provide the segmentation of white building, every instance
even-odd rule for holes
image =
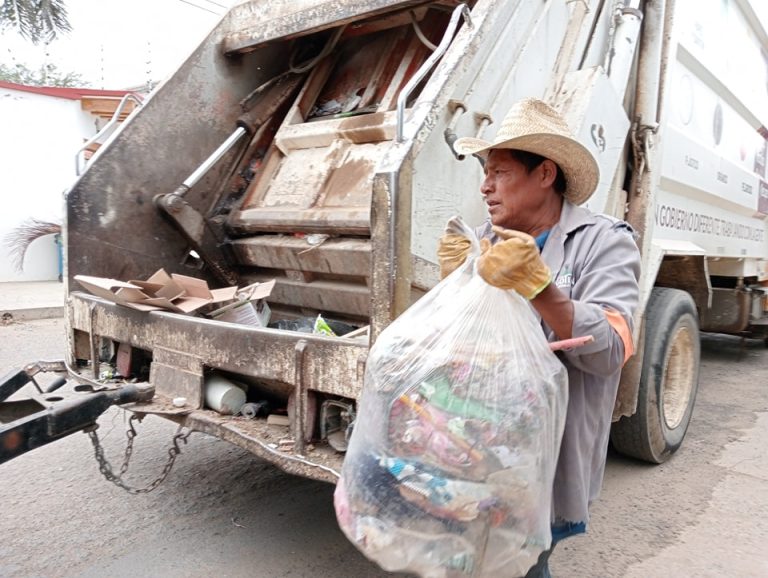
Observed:
[[[59,252],[53,234],[34,240],[27,250],[22,274],[14,269],[9,249],[5,242],[11,232],[29,219],[61,223],[64,215],[63,193],[76,179],[76,156],[86,142],[97,134],[111,119],[121,100],[129,91],[27,86],[0,81],[0,188],[3,206],[0,212],[0,282],[54,280],[59,278]],[[124,110],[124,115],[132,110],[133,102],[128,102]]]

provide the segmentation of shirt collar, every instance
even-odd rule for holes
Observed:
[[[566,236],[587,224],[593,224],[596,222],[595,217],[589,210],[583,207],[575,205],[569,201],[564,199],[559,221],[557,225]]]

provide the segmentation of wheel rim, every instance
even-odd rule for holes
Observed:
[[[667,428],[675,430],[682,422],[689,404],[695,375],[695,367],[693,351],[694,345],[694,336],[689,327],[678,327],[673,337],[669,351],[664,372],[663,389],[663,413]]]

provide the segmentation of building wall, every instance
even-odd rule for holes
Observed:
[[[0,182],[3,204],[0,214],[0,281],[31,281],[54,280],[59,277],[58,249],[52,236],[42,237],[31,244],[27,252],[22,273],[17,272],[13,267],[6,239],[11,232],[29,218],[60,223],[63,217],[63,193],[75,181],[75,155],[85,140],[91,137],[98,131],[98,118],[81,109],[80,101],[8,89],[0,87],[0,156],[1,161]]]

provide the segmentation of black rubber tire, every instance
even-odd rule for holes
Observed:
[[[681,446],[691,419],[698,387],[700,356],[700,342],[697,311],[693,299],[686,291],[668,288],[654,288],[647,304],[645,315],[645,345],[636,413],[630,417],[623,417],[611,427],[611,441],[614,448],[622,454],[656,464],[662,463],[671,457]]]

